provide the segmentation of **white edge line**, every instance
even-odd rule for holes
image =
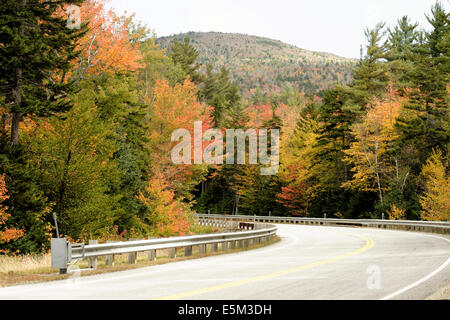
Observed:
[[[431,278],[443,270],[448,266],[450,262],[450,258],[448,258],[446,262],[443,264],[437,269],[428,275],[408,286],[402,289],[380,299],[381,300],[388,300],[393,298],[415,287]]]
[[[389,300],[413,288],[421,284],[434,276],[446,268],[450,263],[450,258],[448,258],[440,267],[428,275],[417,281],[408,286],[393,293],[380,299],[381,300]],[[416,235],[422,236],[426,236],[445,240],[446,241],[450,242],[450,240],[447,238],[442,237],[433,235],[423,234],[418,234]]]

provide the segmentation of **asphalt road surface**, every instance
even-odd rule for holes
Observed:
[[[197,299],[270,300],[338,300],[407,299],[425,299],[441,288],[450,285],[450,237],[423,233],[374,229],[288,225],[278,225],[278,234],[283,240],[273,245],[250,251],[216,256],[101,275],[71,278],[66,280],[4,288],[0,288],[0,299],[171,299],[193,300]]]

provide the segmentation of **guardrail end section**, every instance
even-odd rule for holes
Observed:
[[[69,242],[64,238],[51,238],[51,268],[59,269],[61,274],[67,273],[67,271],[69,260]]]

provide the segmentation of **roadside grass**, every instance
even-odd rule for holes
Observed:
[[[450,300],[450,284],[445,287],[441,289],[426,299],[427,300]]]
[[[128,264],[128,254],[115,255],[113,266],[106,266],[106,257],[98,257],[97,270],[85,270],[81,271],[81,276],[85,276],[115,272],[170,263],[175,262],[233,253],[241,252],[260,248],[271,245],[281,240],[278,236],[274,236],[272,239],[264,243],[254,244],[244,248],[227,249],[225,252],[220,249],[216,252],[212,252],[211,245],[207,245],[207,253],[200,253],[199,246],[194,246],[192,252],[192,256],[184,257],[184,249],[180,248],[176,250],[176,258],[169,258],[169,254],[168,249],[157,250],[155,261],[149,261],[147,252],[139,252],[137,255],[136,264]],[[39,256],[0,256],[0,287],[4,287],[17,285],[68,279],[74,274],[59,275],[58,270],[50,268],[51,262],[51,258],[50,254]],[[80,269],[87,269],[89,265],[86,258],[75,265]]]

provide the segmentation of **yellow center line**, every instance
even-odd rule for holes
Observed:
[[[284,270],[263,275],[218,285],[200,289],[190,291],[153,299],[154,300],[173,300],[180,299],[188,297],[217,291],[237,286],[239,286],[259,281],[273,278],[304,270],[338,261],[355,255],[360,254],[370,249],[374,246],[374,241],[368,237],[357,235],[353,235],[365,241],[366,242],[364,246],[354,251],[347,253],[328,259],[297,267]]]

